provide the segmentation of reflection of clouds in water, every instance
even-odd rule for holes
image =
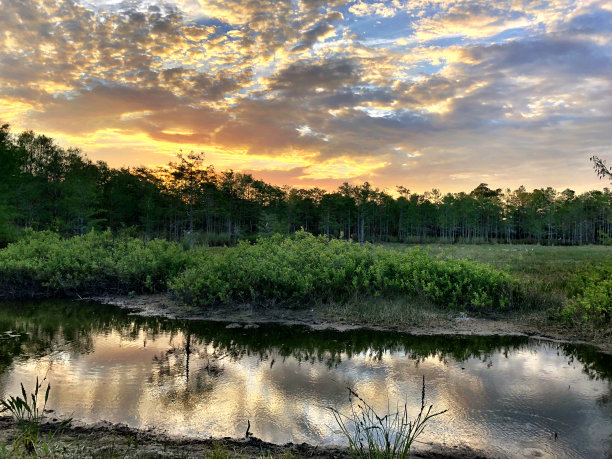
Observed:
[[[249,419],[255,436],[274,442],[338,443],[341,439],[331,431],[335,424],[327,406],[348,410],[347,386],[351,386],[380,412],[407,400],[415,415],[420,397],[420,378],[425,374],[428,400],[437,409],[449,408],[449,412],[429,425],[422,440],[466,445],[496,454],[519,454],[522,447],[535,448],[549,455],[572,454],[572,448],[598,448],[604,444],[606,427],[611,425],[610,403],[601,403],[610,391],[610,381],[592,381],[584,374],[580,363],[569,364],[562,347],[553,343],[531,343],[509,348],[497,347],[485,353],[468,353],[466,361],[457,360],[435,346],[425,352],[427,340],[444,345],[441,337],[421,338],[418,353],[393,343],[391,350],[361,350],[355,345],[349,353],[312,347],[312,335],[303,335],[309,344],[308,350],[272,342],[264,347],[251,347],[248,340],[258,336],[236,331],[236,340],[228,342],[216,337],[215,345],[208,339],[178,330],[146,332],[138,326],[128,331],[111,331],[92,333],[88,353],[55,350],[51,357],[32,358],[14,363],[11,372],[2,376],[0,388],[6,393],[15,393],[19,385],[47,372],[52,385],[51,408],[85,421],[107,420],[142,427],[155,426],[177,434],[226,436],[243,436]],[[560,433],[558,443],[550,443],[552,431]],[[340,340],[350,335],[337,334]]]

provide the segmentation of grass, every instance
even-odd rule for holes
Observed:
[[[45,379],[39,382],[39,378],[37,377],[33,393],[28,396],[22,382],[21,387],[21,395],[13,396],[9,396],[9,398],[0,400],[0,405],[11,414],[17,426],[17,432],[13,444],[13,453],[18,454],[30,454],[35,456],[46,455],[50,455],[52,451],[53,437],[70,423],[71,419],[62,422],[54,432],[50,432],[45,442],[41,436],[41,426],[49,396],[51,387],[48,383],[42,399],[39,396]]]
[[[40,382],[37,376],[34,392],[28,396],[22,382],[21,387],[22,396],[11,396],[7,399],[0,400],[0,405],[11,414],[17,425],[19,432],[15,439],[13,450],[17,450],[22,445],[26,451],[31,453],[35,451],[40,435],[40,428],[49,396],[50,390],[50,384],[47,385],[42,403],[39,399],[39,392],[42,387],[44,380]]]
[[[417,297],[397,297],[393,298],[371,297],[360,297],[356,296],[345,302],[330,302],[317,305],[316,310],[323,318],[335,322],[355,324],[369,324],[391,329],[424,326],[429,326],[443,318],[451,319],[456,316],[456,311],[451,308],[446,308],[433,304],[425,299]]]
[[[349,414],[344,414],[335,408],[330,408],[341,431],[348,441],[352,457],[367,458],[406,458],[410,456],[412,446],[416,440],[423,432],[428,423],[435,417],[443,414],[449,410],[433,412],[433,404],[426,408],[425,387],[425,379],[423,375],[420,411],[414,419],[410,418],[407,401],[402,407],[398,405],[396,411],[381,415],[377,414],[373,407],[353,390],[349,388],[349,397],[351,409]]]
[[[612,325],[610,320],[612,313],[612,246],[577,246],[495,245],[469,245],[465,244],[443,245],[426,245],[430,253],[442,259],[463,259],[486,264],[494,268],[503,270],[519,281],[524,287],[528,301],[523,305],[522,312],[527,313],[541,311],[550,319],[568,324],[592,336],[612,336]],[[384,244],[385,249],[396,251],[403,251],[411,247],[399,244]]]

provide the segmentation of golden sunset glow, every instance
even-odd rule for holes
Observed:
[[[609,156],[612,139],[612,65],[611,38],[612,8],[608,1],[459,1],[263,0],[180,0],[137,2],[106,0],[0,0],[0,121],[11,124],[13,130],[31,129],[57,139],[62,146],[78,146],[93,160],[104,160],[114,167],[166,165],[179,150],[206,152],[206,163],[250,173],[274,184],[333,189],[345,181],[360,183],[366,180],[384,189],[402,185],[419,192],[436,187],[444,191],[468,190],[485,181],[497,187],[570,187],[578,191],[606,186],[593,175],[588,158],[594,154]]]
[[[350,410],[346,387],[350,386],[379,413],[420,398],[420,378],[425,374],[428,401],[438,409],[450,408],[437,422],[428,424],[418,448],[430,447],[432,442],[467,445],[476,450],[506,449],[524,448],[529,435],[520,421],[534,415],[512,409],[530,402],[540,412],[558,413],[546,397],[551,395],[584,403],[606,390],[607,381],[585,376],[581,364],[568,363],[560,345],[544,342],[532,342],[521,347],[495,348],[461,360],[432,347],[430,356],[411,357],[412,349],[385,350],[376,358],[377,351],[372,348],[351,355],[341,351],[333,360],[331,353],[315,346],[312,359],[283,354],[278,348],[241,348],[241,344],[232,343],[239,352],[232,356],[231,349],[223,349],[223,338],[216,345],[203,343],[201,337],[178,330],[171,332],[145,331],[133,322],[123,332],[106,329],[90,335],[88,352],[77,352],[74,343],[56,337],[52,349],[62,349],[47,355],[18,361],[2,381],[6,392],[18,392],[22,380],[32,381],[36,374],[46,374],[53,387],[50,407],[61,416],[70,414],[83,422],[121,422],[133,427],[159,429],[171,434],[198,437],[241,436],[248,419],[258,438],[278,443],[306,441],[317,445],[336,444],[343,442],[329,407],[334,406],[346,414]],[[409,407],[411,417],[418,413],[418,404]],[[570,429],[580,428],[595,436],[580,422]],[[604,409],[592,412],[596,416],[605,416]],[[189,338],[190,353],[185,352]],[[525,385],[525,380],[538,382]],[[218,370],[209,372],[209,365]]]

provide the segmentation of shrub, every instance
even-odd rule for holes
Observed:
[[[23,237],[17,242],[0,251],[0,297],[16,297],[46,295],[67,295],[72,296],[96,294],[102,292],[125,293],[130,291],[143,292],[153,292],[167,289],[167,280],[182,271],[186,264],[186,253],[179,244],[158,240],[144,242],[138,239],[126,237],[116,238],[109,232],[92,232],[85,235],[68,239],[61,239],[56,233],[25,231]]]
[[[567,321],[571,321],[585,323],[589,323],[597,327],[604,326],[609,324],[612,316],[612,260],[600,265],[592,267],[577,274],[570,284],[571,295],[568,304],[561,312],[561,317]]]
[[[244,241],[216,256],[204,254],[183,273],[170,283],[171,288],[183,301],[207,306],[230,301],[249,302],[262,302],[277,301],[287,304],[320,301],[343,301],[357,294],[395,296],[399,295],[422,296],[435,303],[461,309],[496,309],[511,306],[520,296],[518,285],[508,274],[465,260],[438,260],[419,248],[399,253],[368,244],[360,244],[334,239],[329,241],[323,236],[317,237],[302,231],[291,237],[276,236],[259,239],[252,245]]]

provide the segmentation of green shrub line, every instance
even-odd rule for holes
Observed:
[[[187,253],[180,244],[155,239],[145,243],[135,238],[114,238],[110,231],[102,232],[91,232],[86,235],[65,239],[52,232],[26,231],[21,239],[0,251],[0,297],[8,298],[63,295],[74,297],[104,293],[155,292],[167,290],[167,280],[179,274],[187,264]]]
[[[116,237],[110,232],[91,232],[82,236],[64,239],[54,232],[25,230],[19,240],[0,250],[0,299],[45,296],[81,297],[105,294],[172,292],[184,303],[207,307],[229,303],[276,304],[287,308],[322,303],[341,303],[361,298],[413,298],[456,310],[487,311],[544,307],[536,294],[554,281],[558,283],[562,295],[553,306],[561,319],[578,326],[586,325],[604,328],[609,325],[612,312],[612,259],[603,257],[601,261],[576,270],[565,270],[541,286],[533,276],[519,281],[522,268],[512,274],[486,264],[459,257],[441,257],[432,250],[417,248],[394,250],[387,247],[326,238],[301,231],[291,236],[276,235],[251,242],[243,241],[234,247],[216,250],[205,248],[189,249],[187,245],[155,239],[146,242],[129,236]]]
[[[572,322],[580,324],[591,324],[597,327],[603,327],[610,322],[612,315],[612,259],[577,273],[573,278],[568,287],[570,291],[570,297],[568,303],[561,311],[561,318],[568,322]]]
[[[412,249],[402,252],[395,252],[369,244],[361,244],[318,236],[301,231],[290,237],[276,236],[261,238],[254,244],[243,242],[215,256],[202,256],[182,273],[170,282],[171,290],[185,302],[207,306],[230,302],[279,302],[288,306],[330,301],[344,301],[356,295],[391,296],[403,295],[420,296],[434,303],[459,309],[496,310],[514,306],[521,301],[522,293],[520,286],[509,274],[478,263],[459,259],[439,260],[421,249]]]

